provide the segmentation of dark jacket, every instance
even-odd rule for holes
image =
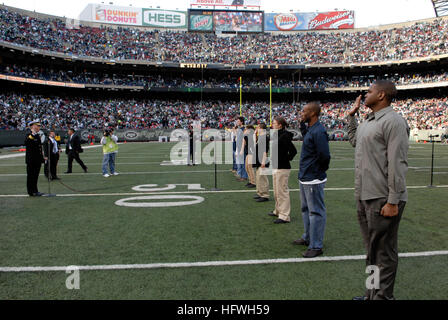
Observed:
[[[54,147],[54,143],[48,138],[47,138],[43,146],[44,155],[47,157],[54,155],[56,155],[53,152]],[[55,139],[55,142],[58,146],[58,151],[59,149],[59,145],[57,141]]]
[[[25,139],[26,152],[25,159],[27,164],[40,164],[44,162],[44,157],[43,157],[41,140],[39,134],[33,134],[30,132],[28,132]]]
[[[329,149],[329,138],[325,128],[318,120],[314,125],[308,128],[304,123],[301,123],[300,129],[303,137],[303,142],[301,151],[299,171],[298,176],[299,180],[303,182],[312,181],[316,179],[323,180],[327,178],[326,171],[328,170],[331,157]]]
[[[276,131],[275,129],[271,135],[273,143],[272,145],[271,158],[272,169],[291,169],[290,161],[292,161],[297,153],[296,149],[292,142],[293,134],[285,129],[283,129]]]
[[[246,133],[244,133],[244,138],[243,136],[244,142],[244,155],[247,156],[248,154],[252,154],[256,151],[253,150],[255,144],[254,137],[254,130],[248,130],[248,132]]]
[[[71,150],[79,153],[83,152],[83,150],[81,146],[81,142],[79,136],[76,134],[75,133],[72,137],[71,141],[69,136],[67,141],[66,148],[66,154],[68,154],[70,150],[69,149],[69,145],[71,146]]]
[[[270,140],[269,135],[266,134],[258,136],[255,146],[255,153],[256,159],[255,164],[251,165],[256,168],[257,168],[261,166],[261,162],[263,158],[263,153],[268,153],[269,151],[269,146]],[[269,168],[269,162],[268,162],[264,165]]]

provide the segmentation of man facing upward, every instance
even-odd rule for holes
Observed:
[[[361,94],[348,114],[350,143],[355,147],[355,196],[357,204],[357,213],[363,239],[367,253],[366,265],[378,267],[380,283],[379,288],[367,289],[365,296],[353,298],[357,300],[376,299],[394,299],[393,291],[398,262],[398,227],[407,199],[406,180],[405,180],[408,164],[407,156],[409,145],[409,128],[405,119],[395,112],[390,105],[397,92],[395,85],[391,81],[379,80],[370,86],[365,97],[365,105],[372,111],[362,123],[358,126],[355,116],[361,105]]]
[[[308,250],[302,255],[306,258],[311,258],[322,254],[323,243],[326,220],[326,208],[324,202],[324,189],[327,178],[326,172],[329,167],[330,155],[328,139],[328,135],[324,126],[320,123],[319,118],[321,108],[317,102],[312,102],[305,105],[300,115],[300,129],[303,137],[298,178],[299,179],[302,217],[304,226],[304,233],[300,239],[294,241],[295,244],[308,246]]]

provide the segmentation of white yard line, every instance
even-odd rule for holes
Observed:
[[[0,267],[0,272],[39,272],[64,271],[77,269],[78,270],[120,270],[143,269],[185,268],[200,267],[232,266],[239,265],[279,264],[286,263],[324,262],[339,261],[363,260],[367,257],[364,255],[352,255],[348,256],[336,256],[309,258],[280,258],[270,259],[248,260],[215,261],[195,262],[162,263],[140,264],[127,264],[105,265],[65,266],[44,266],[12,267]],[[443,251],[429,251],[421,252],[399,253],[399,257],[403,258],[410,257],[423,257],[448,255],[448,250]]]
[[[254,190],[246,190],[228,190],[214,191],[210,190],[192,191],[152,192],[138,192],[130,193],[132,192],[114,193],[75,193],[57,194],[56,197],[83,197],[106,196],[139,196],[143,195],[170,194],[194,194],[233,193],[254,193]],[[0,198],[11,198],[30,197],[26,194],[0,194]],[[339,188],[335,187],[325,188],[325,191],[341,191],[354,190],[354,187],[343,187]],[[407,186],[407,189],[427,189],[429,186]],[[439,185],[435,188],[448,188],[448,185]],[[300,191],[300,189],[289,189],[290,192],[296,192]],[[270,191],[273,192],[272,188]]]

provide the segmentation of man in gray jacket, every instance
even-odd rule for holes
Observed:
[[[353,298],[357,300],[378,299],[394,299],[393,292],[398,263],[398,252],[397,243],[399,223],[407,200],[406,175],[408,164],[409,128],[405,119],[395,112],[390,105],[397,92],[395,85],[391,81],[383,80],[377,80],[369,89],[365,97],[365,105],[372,111],[359,126],[355,117],[361,104],[361,95],[357,98],[353,107],[349,112],[348,118],[349,124],[349,141],[355,148],[355,196],[357,204],[357,212],[362,235],[367,252],[366,265],[371,266],[368,270],[377,270],[379,274],[379,285],[368,287],[365,296]]]

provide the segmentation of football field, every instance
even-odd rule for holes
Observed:
[[[274,218],[266,214],[274,208],[272,181],[270,176],[271,201],[258,203],[253,200],[254,189],[245,188],[245,182],[237,182],[229,164],[217,165],[217,185],[220,191],[214,190],[214,165],[188,166],[170,162],[170,150],[176,143],[120,143],[116,164],[119,175],[106,178],[101,175],[102,149],[97,147],[87,148],[80,156],[89,168],[86,174],[75,161],[72,174],[65,174],[68,158],[62,153],[58,169],[61,180],[48,183],[41,169],[39,192],[52,193],[56,197],[28,197],[26,190],[26,169],[24,156],[9,157],[13,152],[1,150],[0,158],[0,299],[224,299],[291,300],[314,299],[349,299],[364,293],[366,280],[364,250],[356,215],[354,196],[354,149],[346,142],[331,142],[330,147],[332,157],[326,187],[327,223],[322,257],[305,260],[302,255],[306,248],[292,244],[303,232],[297,176],[301,143],[295,142],[299,153],[293,161],[289,182],[291,201],[291,224],[273,224]],[[411,143],[409,151],[409,168],[407,179],[409,197],[399,229],[399,265],[395,291],[396,299],[448,299],[448,145],[435,144],[433,183],[436,187],[430,188],[431,144]]]

